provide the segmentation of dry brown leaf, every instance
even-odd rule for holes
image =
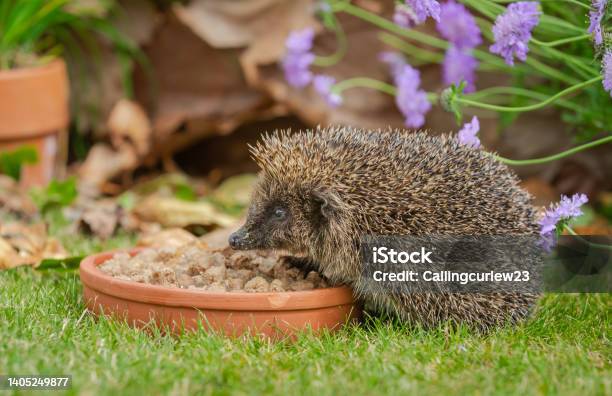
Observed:
[[[110,132],[111,141],[116,148],[120,148],[127,144],[132,144],[136,152],[139,156],[143,156],[149,153],[151,145],[151,125],[148,117],[145,112],[139,104],[133,101],[126,99],[121,99],[115,105],[110,113],[107,125]]]
[[[275,0],[244,0],[229,2],[221,2],[213,0],[197,0],[185,5],[175,5],[174,10],[179,19],[210,45],[216,48],[232,48],[247,47],[241,58],[241,62],[245,68],[250,69],[259,64],[265,64],[276,62],[284,52],[284,41],[289,32],[294,29],[301,29],[309,26],[318,28],[318,24],[312,13],[316,6],[316,2],[311,0],[297,0],[293,1]]]
[[[10,177],[0,174],[0,213],[13,214],[24,217],[32,217],[37,213],[37,209],[26,190],[19,186],[19,184]]]
[[[113,235],[119,222],[120,209],[115,200],[109,199],[102,200],[98,200],[84,208],[81,218],[81,225],[92,233],[102,238],[107,238]]]
[[[144,221],[156,222],[165,227],[184,227],[196,225],[211,226],[226,226],[234,223],[236,219],[221,212],[208,202],[190,202],[168,197],[151,196],[138,203],[133,210],[134,214]]]
[[[170,228],[153,233],[141,235],[137,243],[138,246],[149,247],[178,247],[195,242],[199,239],[189,232],[181,228]]]
[[[98,187],[124,172],[133,170],[138,166],[139,162],[136,153],[132,147],[127,145],[120,146],[117,152],[108,145],[103,143],[98,143],[91,148],[86,159],[78,170],[78,175],[81,181]]]
[[[7,269],[22,265],[22,260],[19,256],[17,252],[9,242],[4,239],[0,237],[0,269]]]
[[[166,157],[177,151],[182,149],[207,136],[229,133],[245,122],[268,116],[268,109],[274,106],[268,97],[245,83],[239,61],[242,50],[236,49],[218,50],[206,43],[191,30],[175,17],[169,16],[160,26],[146,52],[155,71],[158,93],[153,97],[149,89],[150,84],[142,72],[137,73],[135,81],[135,93],[140,103],[145,103],[153,115],[154,157]]]
[[[46,232],[46,228],[44,224],[39,224],[29,225],[18,222],[14,222],[0,225],[0,269],[4,269],[11,268],[22,265],[38,265],[42,259],[49,258],[63,258],[67,257],[66,252],[60,243],[53,238],[49,238]]]

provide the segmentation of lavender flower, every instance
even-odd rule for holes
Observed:
[[[474,148],[480,147],[480,139],[476,136],[480,129],[479,120],[475,115],[470,122],[465,124],[459,132],[458,131],[457,139],[460,144],[463,145]]]
[[[574,194],[571,198],[562,195],[559,203],[551,205],[546,211],[543,217],[539,222],[540,226],[541,244],[545,250],[550,251],[554,245],[555,241],[555,233],[557,225],[560,221],[566,222],[572,218],[582,215],[580,207],[588,201],[586,194]]]
[[[406,0],[406,4],[411,7],[415,14],[417,19],[417,23],[421,23],[427,19],[428,15],[438,22],[440,21],[440,4],[435,0]]]
[[[404,58],[400,53],[390,51],[380,52],[378,58],[380,61],[390,66],[391,74],[395,80],[397,75],[399,75],[403,69],[407,64]]]
[[[464,92],[469,93],[475,91],[475,84],[476,76],[475,71],[478,66],[478,62],[470,53],[471,50],[466,49],[462,50],[454,46],[450,46],[447,51],[443,64],[443,75],[444,83],[448,85],[461,83],[462,80],[466,81]]]
[[[315,57],[312,53],[305,53],[303,54],[288,54],[284,59],[282,64],[285,76],[286,79],[291,86],[298,88],[302,88],[306,86],[311,82],[313,75],[309,69]]]
[[[282,62],[285,77],[289,84],[297,88],[302,88],[308,85],[311,81],[313,77],[310,67],[315,58],[311,51],[315,31],[311,28],[307,28],[303,30],[291,32],[285,43],[287,52]]]
[[[604,56],[603,55],[602,65],[603,85],[605,90],[609,92],[612,98],[612,50],[608,50]]]
[[[513,66],[514,64],[514,56],[523,61],[525,61],[529,50],[528,43],[532,36],[531,32],[539,22],[538,2],[523,1],[510,4],[504,13],[496,18],[495,24],[492,30],[495,43],[489,47],[491,52],[502,56],[507,64]]]
[[[424,115],[430,110],[431,106],[425,91],[419,89],[420,81],[420,76],[419,71],[406,64],[396,76],[397,93],[396,96],[396,103],[405,118],[405,125],[409,127],[416,128],[421,127],[425,121]]]
[[[603,19],[605,8],[608,0],[592,0],[592,9],[589,14],[590,20],[590,25],[587,32],[594,34],[594,41],[596,45],[601,45],[603,42],[603,37],[601,24]]]
[[[456,3],[454,0],[450,0],[441,6],[440,19],[437,24],[437,28],[441,35],[450,42],[457,48],[473,48],[481,44],[482,40],[480,30],[476,23],[474,18],[464,5]]]
[[[398,25],[405,28],[409,28],[422,23],[430,16],[436,21],[440,21],[440,4],[435,0],[405,0],[405,4],[400,4],[396,6],[393,18],[394,22]]]
[[[313,28],[307,28],[297,31],[292,31],[289,35],[286,40],[285,45],[287,52],[295,54],[298,53],[304,53],[309,52],[312,48],[315,33]]]
[[[403,4],[398,4],[395,8],[393,16],[393,22],[400,27],[408,29],[411,28],[417,24],[416,17],[413,11],[407,5]]]
[[[326,101],[331,107],[335,107],[339,106],[342,102],[342,98],[339,94],[332,92],[331,88],[332,88],[336,81],[333,77],[325,75],[316,75],[313,80],[313,84],[315,89]]]

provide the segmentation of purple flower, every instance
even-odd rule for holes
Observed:
[[[528,43],[531,38],[531,32],[539,22],[539,17],[538,2],[515,2],[508,6],[505,12],[497,17],[492,30],[495,43],[490,46],[490,51],[503,57],[508,65],[514,66],[514,56],[523,61],[525,61],[529,50]]]
[[[594,34],[594,41],[596,45],[601,45],[603,41],[603,37],[601,24],[603,19],[605,8],[608,0],[592,0],[592,9],[589,14],[590,20],[590,25],[587,32]]]
[[[429,16],[435,20],[439,22],[440,20],[440,4],[435,0],[406,0],[406,4],[411,7],[415,14],[417,19],[417,22],[420,23],[424,22]]]
[[[335,107],[339,106],[342,102],[342,98],[339,94],[332,92],[332,88],[336,81],[333,77],[325,75],[316,75],[313,80],[313,84],[315,89],[326,101],[331,107]]]
[[[417,24],[416,20],[416,16],[413,11],[409,7],[404,4],[398,4],[395,8],[393,16],[393,22],[400,27],[408,29],[411,28]]]
[[[545,250],[551,251],[554,244],[557,225],[560,221],[566,221],[572,218],[582,215],[581,206],[588,202],[588,197],[584,194],[574,194],[571,198],[566,196],[562,195],[559,203],[551,205],[546,211],[539,223],[540,227],[541,243]]]
[[[457,139],[460,144],[463,145],[474,148],[480,147],[480,139],[476,136],[480,129],[479,120],[475,115],[470,122],[465,124],[459,132],[458,131]]]
[[[584,194],[574,194],[571,198],[563,195],[557,208],[558,213],[562,219],[568,219],[574,217],[578,217],[582,215],[581,206],[588,202],[588,197]]]
[[[399,26],[406,28],[410,28],[416,25],[423,23],[428,17],[432,17],[435,21],[440,21],[440,4],[435,0],[405,0],[405,4],[400,4],[396,6],[393,18],[394,22]]]
[[[300,31],[291,32],[285,43],[287,52],[282,62],[285,77],[289,84],[297,88],[302,88],[308,85],[311,81],[313,77],[310,67],[315,58],[311,51],[315,31],[311,28],[307,28]]]
[[[470,53],[471,50],[465,49],[459,49],[451,45],[447,50],[443,65],[443,73],[444,83],[448,85],[461,83],[462,80],[466,81],[464,92],[469,93],[475,91],[475,84],[476,76],[475,71],[478,66],[478,62]]]
[[[604,56],[603,55],[602,65],[603,85],[605,90],[609,92],[612,98],[612,50],[608,50]]]
[[[441,6],[440,19],[437,24],[437,28],[441,35],[455,46],[459,48],[473,48],[481,44],[482,40],[480,30],[476,23],[475,19],[465,7],[464,5],[456,3],[454,0],[450,0]]]
[[[380,61],[390,66],[391,74],[395,80],[397,75],[400,73],[407,64],[404,57],[400,53],[396,52],[389,51],[385,51],[380,53],[378,57]]]
[[[420,81],[420,76],[419,71],[406,64],[396,76],[397,93],[396,96],[396,103],[405,118],[405,125],[409,127],[416,128],[421,127],[425,121],[424,115],[430,110],[431,104],[428,99],[425,91],[419,89]]]
[[[313,28],[307,28],[297,31],[292,31],[289,35],[286,40],[285,45],[287,52],[292,53],[303,53],[310,52],[312,48],[315,33]]]
[[[291,86],[298,88],[302,88],[306,86],[311,82],[313,75],[309,69],[315,57],[312,53],[302,53],[294,54],[288,53],[283,60],[282,64],[285,76],[286,79]]]

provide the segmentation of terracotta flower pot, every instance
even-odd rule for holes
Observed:
[[[111,258],[114,253],[108,252],[87,257],[81,264],[80,269],[84,298],[89,309],[98,314],[109,314],[127,320],[132,326],[143,327],[153,320],[158,324],[165,325],[177,334],[184,330],[195,330],[201,325],[209,331],[216,331],[229,336],[239,336],[245,334],[260,334],[276,338],[287,337],[302,329],[309,328],[315,331],[322,329],[338,330],[344,324],[360,314],[359,308],[355,305],[351,290],[346,287],[337,287],[307,291],[275,293],[208,292],[189,289],[178,289],[121,280],[105,274],[96,267]],[[129,252],[134,255],[139,249],[134,249]]]
[[[66,129],[69,121],[69,91],[68,80],[65,63],[61,60],[56,60],[48,64],[36,67],[5,70],[0,70],[0,152],[9,151],[22,146],[33,146],[38,152],[38,163],[25,166],[22,170],[22,184],[28,186],[46,184],[54,177],[63,164],[60,163],[62,150],[64,150]]]

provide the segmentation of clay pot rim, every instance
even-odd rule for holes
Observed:
[[[214,292],[199,290],[171,288],[122,280],[104,273],[96,267],[109,259],[117,252],[126,252],[134,254],[143,249],[135,248],[101,253],[88,256],[81,263],[79,271],[82,283],[95,291],[128,300],[155,304],[165,306],[241,311],[288,311],[304,309],[322,308],[355,303],[352,290],[345,286],[303,291],[255,293],[239,292]]]
[[[43,74],[57,73],[58,69],[65,69],[65,61],[61,58],[56,58],[44,64],[21,67],[10,69],[0,69],[0,81],[21,78],[29,78],[33,76],[39,76]]]

